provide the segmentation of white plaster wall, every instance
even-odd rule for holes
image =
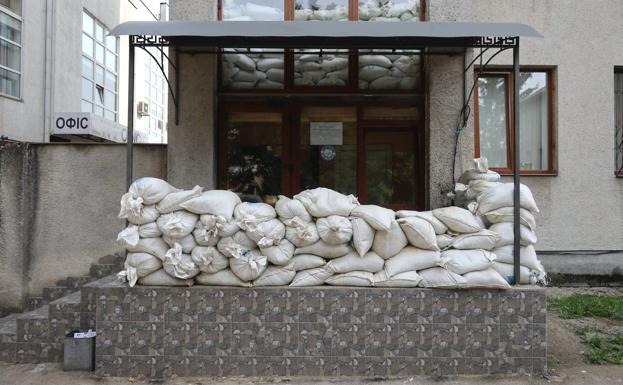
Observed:
[[[520,64],[525,65],[556,65],[555,101],[556,131],[555,137],[556,149],[555,161],[558,165],[558,176],[546,177],[524,176],[521,181],[530,186],[542,211],[538,218],[539,234],[538,250],[623,250],[623,179],[614,177],[613,69],[615,65],[623,65],[623,3],[619,0],[594,0],[588,1],[566,0],[473,0],[475,21],[521,22],[531,25],[544,35],[545,39],[523,39],[520,43]],[[498,64],[512,64],[510,55],[498,55],[494,61]]]

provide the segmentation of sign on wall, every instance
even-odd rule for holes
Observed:
[[[126,127],[115,122],[93,114],[81,112],[79,113],[63,112],[54,114],[52,125],[52,135],[71,135],[90,136],[114,142],[125,142],[127,129]]]
[[[343,122],[310,122],[310,145],[343,145]]]

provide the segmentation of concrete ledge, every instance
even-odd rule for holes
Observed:
[[[548,274],[586,275],[587,276],[614,276],[623,277],[623,252],[604,252],[602,253],[589,251],[585,252],[578,251],[571,253],[550,253],[538,252],[538,257]]]

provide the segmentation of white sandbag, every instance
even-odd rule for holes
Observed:
[[[204,229],[195,229],[192,234],[198,246],[215,246],[220,239],[220,237],[211,235],[212,233],[203,228]]]
[[[351,218],[351,222],[353,233],[353,246],[354,248],[360,256],[364,256],[371,248],[374,240],[375,232],[373,228],[362,218]]]
[[[164,269],[160,269],[148,275],[138,279],[138,284],[144,286],[178,286],[189,287],[194,284],[194,279],[181,279],[174,277],[170,276]]]
[[[161,260],[164,260],[165,255],[169,247],[165,241],[161,238],[145,238],[138,241],[136,245],[125,244],[127,251],[135,253],[148,253],[157,257]]]
[[[496,210],[503,207],[513,207],[513,196],[514,188],[512,183],[504,183],[487,190],[482,193],[477,199],[478,205],[478,211],[483,214]],[[529,188],[523,184],[520,184],[520,206],[535,213],[540,212]]]
[[[433,226],[434,230],[437,235],[444,234],[447,232],[448,228],[439,220],[433,215],[432,211],[424,211],[420,212],[411,210],[400,210],[396,212],[396,218],[417,217],[423,219],[429,222]]]
[[[122,215],[120,212],[119,218],[125,218],[129,222],[135,225],[141,225],[154,222],[157,220],[160,214],[157,210],[155,205],[148,206],[143,206],[137,210],[129,211]]]
[[[346,84],[347,83],[343,80],[337,77],[330,76],[327,74],[328,75],[321,79],[317,82],[317,85],[322,86],[345,86]]]
[[[435,231],[432,225],[426,220],[419,217],[405,217],[397,220],[408,240],[411,245],[421,249],[434,250],[439,250],[439,246],[437,245],[437,241]]]
[[[452,244],[452,248],[465,250],[474,249],[479,249],[490,250],[494,249],[496,244],[499,239],[499,235],[492,231],[485,229],[475,233],[463,234],[457,236]]]
[[[387,231],[391,226],[392,222],[395,218],[395,214],[394,211],[377,205],[359,205],[352,210],[351,215],[357,217],[364,219],[368,224],[376,230]]]
[[[260,246],[260,251],[262,255],[266,256],[268,261],[269,262],[275,265],[285,265],[289,263],[292,258],[294,254],[295,246],[290,242],[286,239],[283,239],[276,245],[264,248]]]
[[[292,266],[295,271],[305,270],[317,268],[324,266],[327,262],[323,258],[315,255],[309,254],[304,254],[300,255],[295,255],[290,261],[288,265]]]
[[[221,216],[228,221],[232,218],[235,207],[241,202],[239,196],[232,192],[225,190],[213,190],[204,192],[198,197],[185,202],[179,206],[195,214],[209,214]]]
[[[271,68],[266,72],[267,78],[267,80],[273,81],[274,82],[281,83],[283,87],[284,77],[284,70],[281,68]]]
[[[459,183],[468,184],[473,180],[481,180],[491,182],[499,182],[501,178],[500,174],[494,171],[490,170],[486,172],[480,172],[475,169],[471,169],[464,172],[458,179]]]
[[[495,258],[495,254],[485,250],[461,250],[452,249],[441,252],[441,261],[439,261],[439,266],[458,274],[464,274],[473,271],[485,270],[491,267]]]
[[[308,72],[316,72],[321,70],[321,66],[319,62],[317,61],[310,61],[308,62],[304,62],[295,64],[295,68],[297,71]],[[327,71],[322,71],[325,72]]]
[[[230,286],[251,287],[250,283],[242,281],[229,269],[225,269],[215,273],[202,273],[195,277],[195,282],[200,285],[217,286]]]
[[[367,89],[369,86],[369,82],[363,80],[359,80],[358,82],[359,86],[359,89]]]
[[[333,275],[332,271],[323,267],[311,269],[298,271],[289,286],[293,287],[314,286],[318,286],[323,284],[326,280],[328,278]]]
[[[355,252],[352,252],[344,256],[332,260],[327,263],[326,267],[337,273],[345,273],[353,271],[365,271],[375,273],[383,269],[385,261],[374,252],[369,252],[362,257]]]
[[[301,201],[309,213],[314,217],[325,217],[331,215],[349,216],[351,212],[359,203],[353,195],[345,195],[330,189],[320,187],[318,188],[304,191],[294,196],[294,199]]]
[[[285,235],[285,227],[283,223],[277,219],[273,219],[266,221],[257,223],[249,222],[246,223],[247,229],[246,234],[251,239],[260,247],[268,247],[278,245]]]
[[[255,61],[247,55],[240,53],[229,53],[223,55],[227,61],[239,67],[243,70],[247,71],[251,71],[255,70]]]
[[[291,199],[283,195],[279,195],[278,199],[275,205],[275,210],[279,218],[283,222],[288,226],[291,226],[287,221],[291,220],[296,217],[305,222],[311,222],[312,218],[303,205],[299,200]]]
[[[338,274],[328,277],[325,281],[326,284],[338,286],[349,286],[366,287],[373,286],[374,280],[373,275],[374,274],[366,271],[352,271],[342,274]]]
[[[230,258],[234,257],[234,256],[249,250],[255,249],[257,244],[249,238],[244,231],[239,231],[231,237],[225,237],[220,239],[217,244],[217,249],[226,256]]]
[[[340,70],[344,69],[348,67],[349,61],[347,57],[334,57],[334,58],[327,60],[323,60],[321,64],[320,64],[322,69],[327,72],[331,72]]]
[[[465,194],[466,199],[471,200],[476,200],[480,194],[489,189],[497,186],[503,183],[499,182],[492,182],[484,180],[471,180],[467,186]]]
[[[382,270],[374,274],[373,278],[374,282],[374,286],[379,287],[417,287],[422,279],[419,274],[415,271],[409,271],[397,274],[391,277],[387,275],[386,271]]]
[[[303,55],[299,55],[295,56],[297,62],[312,62],[317,61],[319,60],[319,56],[316,54],[301,54]]]
[[[295,276],[296,272],[293,267],[288,265],[289,266],[268,266],[264,272],[258,278],[253,281],[253,286],[286,286],[290,284]]]
[[[311,86],[315,85],[314,81],[310,78],[305,77],[301,77],[299,78],[295,78],[294,81],[294,85],[299,86]]]
[[[169,213],[181,209],[180,204],[181,204],[193,198],[200,196],[202,192],[202,187],[196,185],[193,189],[174,192],[167,194],[161,201],[157,203],[156,208],[161,214]]]
[[[342,82],[346,82],[348,79],[348,70],[349,69],[345,68],[344,69],[328,72],[326,75],[327,78],[334,78],[344,81]]]
[[[124,271],[118,274],[118,277],[122,280],[127,280],[132,288],[137,282],[139,278],[144,277],[162,268],[162,263],[160,259],[151,254],[140,252],[136,253],[128,253],[124,266]]]
[[[360,55],[359,58],[359,65],[362,66],[372,65],[386,68],[390,68],[392,65],[392,61],[384,55]]]
[[[387,259],[395,255],[406,246],[407,246],[409,241],[396,220],[394,220],[391,225],[389,231],[378,231],[375,233],[372,250],[384,259]]]
[[[440,252],[432,250],[422,250],[409,246],[407,246],[394,256],[386,260],[384,269],[389,277],[390,277],[403,272],[415,270],[417,271],[434,267],[439,265],[440,259]]]
[[[272,81],[270,80],[265,79],[258,81],[255,86],[255,88],[260,89],[282,89],[284,86],[283,82]]]
[[[266,79],[266,74],[263,72],[256,70],[251,71],[247,71],[241,70],[233,77],[233,80],[237,82],[253,82],[253,83]]]
[[[445,289],[458,288],[467,283],[467,280],[460,275],[457,274],[440,267],[433,267],[435,268],[426,269],[418,272],[422,279],[419,285],[420,287],[431,288],[443,288]]]
[[[366,2],[365,4],[359,3],[359,19],[363,21],[368,21],[372,18],[377,17],[381,15],[381,9],[375,1],[373,2]]]
[[[388,75],[389,73],[388,69],[384,67],[373,65],[368,65],[360,67],[359,72],[359,78],[365,81],[370,82],[382,77]]]
[[[541,270],[541,265],[539,261],[535,250],[532,245],[520,247],[520,264],[527,267],[532,270]],[[514,249],[513,245],[508,245],[500,247],[494,249],[493,252],[496,256],[496,261],[509,264],[514,264]]]
[[[218,233],[217,235],[221,237],[227,237],[232,236],[237,233],[240,229],[238,225],[234,219],[224,222],[216,221],[216,225],[218,229]],[[200,215],[200,219],[201,221],[201,217]],[[221,218],[223,217],[218,217]]]
[[[266,72],[272,69],[283,69],[284,65],[284,61],[283,58],[263,58],[258,60],[256,65],[258,70]]]
[[[514,207],[503,207],[498,209],[488,212],[484,214],[488,221],[493,224],[497,223],[510,222],[512,223],[514,220]],[[534,215],[528,210],[520,207],[520,223],[525,226],[526,226],[532,230],[536,230],[536,221]]]
[[[117,243],[124,247],[127,245],[134,246],[138,243],[140,238],[138,229],[140,228],[135,225],[130,225],[124,229],[118,234],[117,239]]]
[[[237,255],[230,259],[230,267],[233,273],[239,278],[244,281],[252,281],[261,275],[267,267],[267,258],[260,254],[259,250],[249,250]]]
[[[453,206],[434,209],[433,211],[433,215],[447,226],[451,231],[459,233],[472,233],[482,230],[482,226],[477,221],[471,212],[462,208]]]
[[[169,247],[172,247],[176,243],[180,244],[184,253],[190,253],[193,248],[197,246],[196,242],[192,234],[181,238],[177,238],[169,237],[164,234],[162,238]]]
[[[316,221],[316,225],[320,238],[328,244],[337,245],[349,242],[352,237],[352,226],[349,220],[343,216],[331,215],[325,218],[320,218]]]
[[[246,2],[245,5],[246,14],[253,20],[274,21],[280,21],[284,19],[283,10],[277,8],[250,2]]]
[[[412,76],[419,76],[420,69],[419,62],[419,56],[415,55],[404,55],[397,59],[393,62],[393,66],[401,71],[407,75]]]
[[[162,236],[162,234],[158,227],[156,222],[153,222],[142,225],[141,224],[138,228],[138,233],[141,238],[154,238]]]
[[[206,214],[208,215],[201,215],[195,225],[195,229],[193,231],[193,235],[197,243],[202,246],[214,246],[218,242],[219,236],[219,227],[216,225],[219,223],[225,223],[225,219],[223,217],[212,215]]]
[[[332,259],[340,257],[345,255],[349,253],[353,250],[351,246],[347,244],[333,245],[328,244],[322,240],[319,241],[311,245],[295,249],[295,255],[304,254],[311,254],[316,255],[322,257],[326,259]]]
[[[447,248],[451,247],[455,237],[449,234],[441,234],[436,236],[437,243],[440,249],[443,250]]]
[[[321,20],[336,21],[347,18],[347,9],[343,6],[338,6],[333,9],[324,9],[314,10],[309,19],[310,20]]]
[[[192,261],[195,263],[201,272],[214,273],[227,268],[229,265],[229,259],[214,247],[208,247],[198,246],[192,249],[191,254]]]
[[[243,82],[244,81],[234,81],[228,85],[229,88],[236,89],[246,89],[255,88],[257,81],[250,81],[252,82],[247,81]]]
[[[495,247],[500,247],[510,245],[512,245],[514,240],[514,224],[507,222],[503,222],[501,223],[497,223],[490,226],[489,230],[498,234],[499,238],[496,243]],[[520,244],[524,246],[537,243],[537,237],[535,232],[531,230],[526,226],[520,225]]]
[[[513,264],[502,263],[497,261],[493,263],[492,268],[500,274],[508,283],[513,284],[515,279],[514,268]],[[520,277],[519,284],[537,284],[537,279],[534,273],[530,269],[525,266],[520,266]]]
[[[177,189],[169,184],[165,181],[157,178],[149,177],[143,177],[134,181],[128,189],[128,193],[136,200],[140,199],[141,203],[144,205],[152,205],[157,203],[170,193],[177,191]]]
[[[406,76],[401,78],[400,77],[400,82],[398,86],[399,89],[404,90],[410,90],[418,87],[419,82],[419,78],[417,77],[412,77]]]
[[[317,242],[320,239],[315,222],[305,222],[296,217],[286,222],[289,223],[285,230],[285,238],[297,247],[303,247],[311,245]]]
[[[401,79],[390,76],[382,76],[370,82],[369,87],[371,89],[394,89],[399,86]]]
[[[237,205],[234,211],[234,215],[239,227],[243,230],[248,230],[250,225],[253,225],[273,219],[277,217],[277,215],[273,207],[265,203],[256,203],[244,202]]]
[[[484,173],[489,171],[488,160],[487,158],[483,156],[484,157],[474,158],[473,160],[473,164],[475,169],[479,172]]]
[[[462,286],[462,288],[483,288],[506,289],[510,289],[511,287],[507,281],[493,268],[488,269],[479,271],[475,271],[464,274],[463,277],[466,281]]]
[[[182,238],[192,233],[198,220],[198,215],[182,210],[170,213],[161,215],[157,220],[158,227],[163,234],[163,235],[174,238]]]
[[[400,21],[404,22],[411,21],[419,21],[419,16],[411,12],[407,11],[400,15]]]
[[[194,262],[189,254],[183,253],[182,246],[176,242],[172,248],[167,251],[163,264],[163,269],[170,275],[182,279],[189,279],[199,274],[199,268]]]

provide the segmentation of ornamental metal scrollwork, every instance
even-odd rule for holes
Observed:
[[[519,37],[496,37],[485,36],[481,37],[476,37],[474,42],[474,46],[481,47],[514,47],[518,45],[519,41]]]
[[[139,35],[131,35],[131,40],[134,45],[145,46],[169,46],[170,44],[169,40],[165,37],[161,36]]]

